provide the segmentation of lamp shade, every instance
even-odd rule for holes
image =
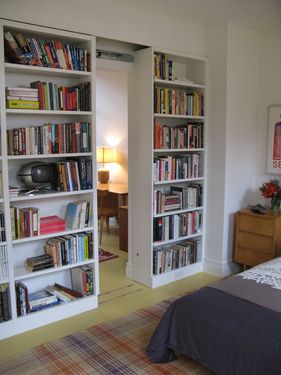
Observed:
[[[109,147],[98,147],[97,150],[97,163],[113,163],[115,158],[114,157],[114,149]]]

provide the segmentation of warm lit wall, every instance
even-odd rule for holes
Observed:
[[[116,163],[107,164],[107,168],[110,172],[110,182],[128,183],[128,77],[126,72],[97,69],[96,84],[97,100],[96,98],[97,108],[97,146],[115,147]]]

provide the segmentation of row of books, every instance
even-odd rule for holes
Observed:
[[[153,172],[154,182],[164,181],[193,178],[197,178],[201,177],[201,158],[200,154],[191,153],[193,154],[182,155],[180,156],[166,156],[154,158],[153,168]]]
[[[0,211],[0,242],[5,242],[6,240],[6,236],[5,223],[5,219],[4,212]]]
[[[181,214],[176,214],[169,216],[162,217],[158,218],[154,218],[153,223],[153,242],[159,242],[166,241],[196,234],[201,232],[202,220],[202,211],[194,211],[190,212]]]
[[[160,114],[186,115],[189,116],[204,116],[204,98],[202,94],[194,92],[191,93],[187,91],[176,89],[172,89],[156,87],[154,93],[154,112]]]
[[[9,62],[28,65],[80,71],[90,71],[90,55],[87,49],[76,46],[62,41],[54,40],[49,40],[38,38],[19,32],[5,31],[4,36],[5,54]]]
[[[9,284],[7,283],[3,283],[1,284],[0,285],[0,323],[4,321],[8,321],[11,318],[9,304]]]
[[[14,207],[10,207],[10,209],[12,240],[17,239],[29,237],[36,236],[40,234],[40,210],[34,207],[18,208]]]
[[[82,232],[84,233],[75,234],[53,238],[47,241],[45,247],[45,253],[51,257],[53,261],[53,266],[58,267],[88,260],[94,258],[93,249],[93,232]]]
[[[19,87],[6,87],[6,107],[8,108],[31,109],[38,110],[39,108],[39,94],[37,89],[35,88]]]
[[[56,283],[53,285],[34,293],[29,293],[27,286],[22,282],[16,282],[15,287],[16,291],[17,311],[17,316],[22,316],[51,307],[58,304],[69,302],[85,296],[94,295],[94,271],[92,267],[87,266],[75,267],[77,268],[70,269],[71,279],[72,284],[70,288],[64,286]]]
[[[9,276],[8,267],[8,260],[7,247],[6,245],[2,245],[1,247],[0,245],[0,282],[4,280],[7,280]]]
[[[56,170],[57,177],[54,183],[54,188],[58,191],[72,191],[92,189],[93,185],[92,180],[92,160],[90,159],[80,158],[76,160],[70,160],[54,163]]]
[[[153,199],[153,209],[154,215],[170,211],[185,209],[191,209],[202,206],[203,196],[203,185],[196,183],[190,184],[184,187],[176,186],[171,186],[169,190],[164,191],[155,189]]]
[[[72,87],[58,86],[57,84],[50,82],[35,81],[30,83],[30,87],[38,90],[39,102],[39,106],[40,110],[51,110],[74,111],[91,111],[91,86],[90,82],[83,82],[76,85]]]
[[[81,200],[81,201],[72,202],[68,203],[66,213],[66,218],[65,220],[67,229],[71,230],[76,229],[83,228],[87,227],[91,225],[91,209],[92,209],[90,201]]]
[[[177,126],[162,125],[156,122],[155,121],[154,128],[154,149],[185,149],[202,148],[204,147],[203,136],[203,123],[189,123],[186,125],[175,125]]]
[[[8,155],[27,155],[75,153],[91,152],[91,124],[88,122],[72,122],[74,123],[56,124],[45,124],[41,126],[32,126],[7,130],[8,148]]]
[[[154,53],[154,78],[157,79],[168,80],[172,81],[174,80],[174,76],[173,61],[169,58],[167,58],[165,54],[159,53]]]
[[[172,245],[167,245],[161,246],[153,250],[153,274],[156,275],[171,271],[197,262],[197,256],[200,240],[186,240]]]

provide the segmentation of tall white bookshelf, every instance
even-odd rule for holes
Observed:
[[[136,52],[131,82],[131,93],[129,120],[129,150],[130,158],[129,163],[130,213],[130,238],[131,250],[126,269],[126,275],[152,288],[158,287],[194,274],[203,270],[205,222],[206,172],[205,166],[206,140],[206,60],[189,56],[151,48],[147,48]],[[182,187],[187,187],[195,183],[202,188],[201,202],[194,207],[189,206],[169,211],[156,212],[155,207],[155,190],[169,194],[171,186]],[[198,124],[203,132],[202,145],[198,145],[158,147],[155,146],[155,124],[175,129],[179,125],[186,127],[190,124]],[[156,260],[155,255],[163,248],[178,246],[182,241],[195,239],[198,243],[196,261],[191,264],[169,267],[160,271],[154,264]],[[155,160],[161,158],[182,158],[197,154],[200,171],[197,175],[188,175],[169,178],[163,178],[155,177]],[[176,109],[174,101],[170,103],[170,109],[163,109],[165,99],[163,99],[162,110],[157,109],[155,102],[155,96],[160,93],[161,89],[170,90],[170,96],[178,92],[193,93],[204,98],[204,110],[187,113]],[[190,218],[195,215],[200,216],[200,224],[196,229],[183,234],[179,232],[169,235],[166,231],[165,239],[159,240],[155,235],[155,223],[160,219],[167,224],[172,216],[183,217],[184,214]],[[155,70],[155,55],[164,55],[166,60],[172,60],[173,69],[169,75],[159,77]]]
[[[1,90],[0,94],[1,112],[1,167],[3,179],[3,196],[0,200],[0,209],[5,212],[6,234],[6,242],[8,253],[8,279],[0,282],[7,282],[9,286],[9,304],[11,319],[0,324],[0,340],[7,337],[96,308],[98,304],[99,284],[99,271],[98,258],[96,188],[96,163],[95,96],[95,38],[91,36],[40,27],[9,21],[1,20],[0,25],[0,64]],[[82,121],[91,123],[91,152],[43,155],[8,155],[7,144],[7,129],[34,126],[38,126],[48,123],[60,124]],[[91,189],[85,190],[59,192],[53,191],[44,194],[9,196],[9,185],[22,185],[17,178],[17,172],[21,166],[32,161],[53,162],[82,157],[92,159],[92,173],[93,181]],[[21,32],[36,38],[62,41],[87,49],[91,55],[91,66],[90,71],[79,71],[17,64],[9,62],[5,59],[4,46],[4,31]],[[91,111],[63,111],[41,110],[6,109],[5,88],[9,86],[15,87],[20,86],[29,87],[29,83],[36,80],[57,83],[58,85],[71,86],[84,82],[91,82]],[[88,227],[75,230],[66,230],[62,232],[19,239],[12,239],[10,212],[10,207],[15,206],[19,208],[32,206],[40,209],[40,216],[57,215],[64,218],[66,211],[67,203],[85,199],[92,204],[91,223]],[[17,315],[15,284],[18,280],[27,286],[30,293],[35,292],[49,285],[56,283],[72,288],[71,273],[71,268],[86,265],[94,269],[94,294],[76,300],[72,302],[64,303],[22,316]],[[78,263],[74,263],[55,268],[50,268],[35,272],[28,271],[24,265],[26,258],[43,254],[45,242],[49,238],[87,231],[91,231],[93,235],[93,258]]]

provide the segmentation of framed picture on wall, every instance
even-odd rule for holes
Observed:
[[[268,128],[269,126],[268,133],[268,150],[267,171],[268,173],[281,174],[281,105],[275,105],[273,106],[269,106],[269,112],[268,117],[269,121]]]

